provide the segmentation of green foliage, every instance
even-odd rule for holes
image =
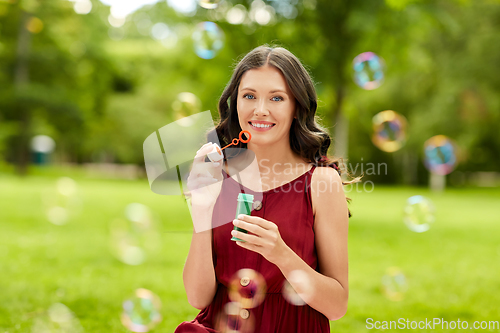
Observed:
[[[381,111],[391,109],[403,114],[409,121],[409,141],[399,154],[408,157],[417,173],[410,178],[422,184],[428,176],[422,166],[423,142],[433,135],[444,134],[456,140],[462,149],[460,171],[495,171],[500,161],[500,138],[496,134],[500,120],[500,82],[496,66],[499,62],[499,3],[490,1],[474,1],[378,0],[374,1],[308,0],[293,5],[298,17],[290,20],[279,14],[267,27],[256,24],[231,25],[216,11],[199,8],[193,16],[185,16],[176,12],[163,1],[141,9],[129,16],[122,28],[111,27],[108,21],[109,8],[95,0],[89,15],[75,15],[70,1],[43,3],[39,0],[0,2],[0,158],[19,163],[20,150],[26,150],[30,137],[36,134],[50,134],[56,139],[58,160],[75,162],[110,161],[142,164],[142,141],[155,130],[174,120],[171,106],[179,92],[190,91],[201,99],[204,110],[210,110],[216,119],[218,99],[231,74],[231,66],[250,49],[265,43],[286,46],[303,61],[315,79],[320,100],[318,113],[333,135],[341,112],[349,118],[349,156],[351,162],[391,163],[391,174],[376,180],[388,182],[402,181],[409,169],[408,163],[392,163],[402,158],[379,151],[370,141],[372,116]],[[384,85],[373,91],[365,91],[355,85],[352,79],[352,60],[357,54],[371,50],[385,59],[387,69]],[[213,19],[225,32],[225,46],[214,59],[203,60],[193,52],[191,33],[195,23]],[[44,25],[39,33],[29,33],[29,53],[20,54],[18,49],[24,18],[38,17]],[[166,43],[154,40],[149,33],[155,23],[165,23],[178,38]],[[23,57],[27,58],[28,82],[16,83],[16,74]],[[227,0],[222,6],[227,9],[236,4],[251,8],[248,1]],[[278,2],[269,1],[265,3],[278,7]]]

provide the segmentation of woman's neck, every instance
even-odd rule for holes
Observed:
[[[302,157],[293,152],[288,142],[282,145],[278,144],[270,146],[262,146],[249,143],[247,147],[250,150],[255,154],[260,169],[273,170],[277,170],[281,171],[285,168],[293,168],[298,164],[304,164],[306,163]]]

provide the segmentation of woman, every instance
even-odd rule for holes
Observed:
[[[241,215],[234,221],[206,231],[194,234],[184,270],[183,279],[189,303],[201,311],[193,321],[182,323],[175,332],[216,332],[215,321],[229,301],[227,287],[232,276],[241,268],[250,268],[262,274],[267,284],[267,294],[261,305],[241,313],[243,319],[252,316],[254,332],[302,332],[306,333],[329,332],[329,320],[337,320],[346,314],[348,298],[348,265],[347,246],[349,214],[337,163],[325,157],[331,138],[315,121],[317,98],[311,77],[297,58],[284,48],[260,46],[248,53],[238,64],[219,101],[220,122],[215,130],[222,144],[227,144],[243,130],[250,132],[251,140],[246,144],[239,143],[239,147],[252,151],[257,159],[264,191],[260,194],[262,199],[249,216]],[[219,200],[195,200],[199,188],[216,181],[202,173],[191,175],[187,184],[193,192],[192,216],[194,223],[206,224],[222,217],[218,213],[228,201],[220,200],[224,193],[238,192],[237,182],[228,176],[227,162],[214,165],[212,172],[220,173],[229,181],[215,189],[220,192]],[[281,292],[286,279],[307,304],[299,306],[287,302]],[[209,142],[198,151],[193,164],[200,164],[213,147]],[[244,233],[232,230],[235,225],[250,232]],[[232,236],[239,238],[244,242],[231,241]]]

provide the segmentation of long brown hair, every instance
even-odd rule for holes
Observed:
[[[295,117],[290,128],[290,146],[293,151],[309,162],[324,165],[335,163],[338,167],[338,162],[326,158],[327,152],[331,142],[331,138],[324,128],[318,124],[316,115],[317,105],[317,97],[312,78],[296,56],[284,48],[264,45],[255,48],[243,57],[236,66],[231,79],[220,97],[218,107],[220,118],[216,131],[222,145],[227,145],[233,138],[238,137],[241,130],[237,112],[237,102],[238,90],[243,74],[250,69],[258,68],[268,65],[274,66],[281,71],[295,98],[296,103]],[[239,148],[246,148],[246,144],[240,143]]]

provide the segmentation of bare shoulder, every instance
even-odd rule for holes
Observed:
[[[331,209],[338,205],[346,205],[346,199],[341,178],[338,172],[334,168],[328,167],[317,167],[312,174],[311,183],[311,196],[314,215],[317,215],[318,211]]]

